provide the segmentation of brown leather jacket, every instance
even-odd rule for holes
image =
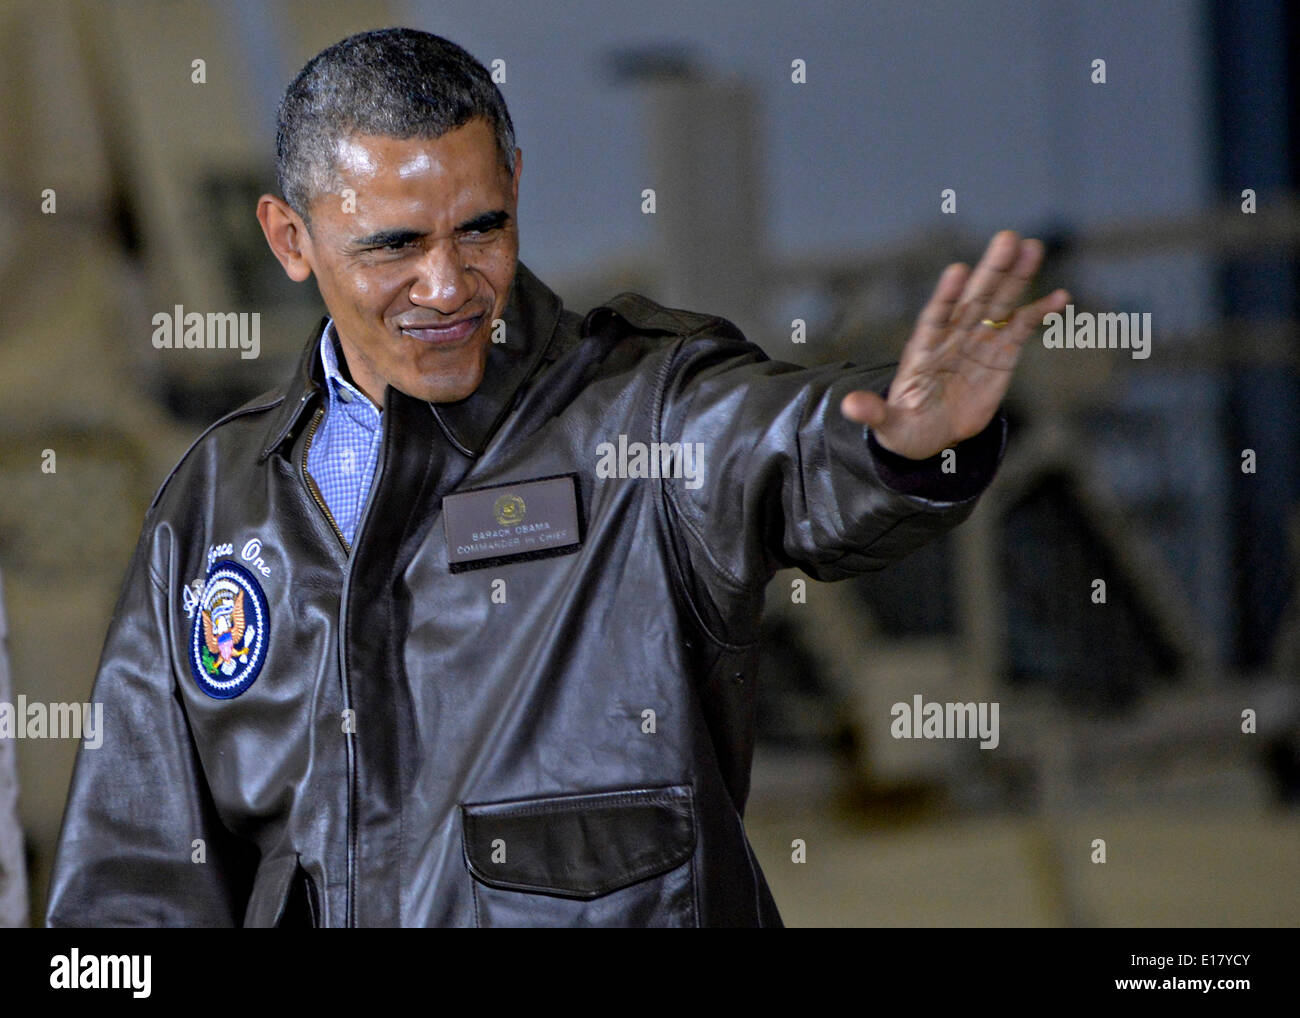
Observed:
[[[92,697],[104,705],[103,745],[80,750],[52,879],[49,925],[780,925],[781,919],[742,828],[752,753],[756,643],[765,584],[778,568],[797,566],[818,579],[841,578],[891,562],[963,519],[996,469],[1006,436],[1001,415],[960,454],[958,476],[886,453],[838,411],[850,388],[884,388],[893,369],[803,368],[769,359],[722,318],[671,310],[627,293],[579,317],[520,263],[506,315],[508,342],[492,346],[482,387],[457,404],[430,404],[387,390],[381,459],[354,546],[346,548],[305,475],[306,451],[324,392],[315,331],[291,380],[212,424],[177,465],[150,507],[108,634]],[[693,482],[681,456],[687,442],[698,454]]]

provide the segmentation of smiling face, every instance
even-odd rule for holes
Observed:
[[[270,244],[292,278],[303,280],[312,272],[332,318],[354,382],[379,406],[387,384],[412,397],[434,402],[456,401],[474,393],[482,379],[494,320],[503,316],[519,257],[516,213],[521,154],[517,149],[513,176],[503,165],[493,129],[485,119],[475,119],[434,139],[353,135],[340,141],[336,154],[340,192],[317,195],[310,208],[311,230],[281,201],[266,195],[258,210]]]

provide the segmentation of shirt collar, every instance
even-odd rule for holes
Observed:
[[[378,414],[379,410],[365,394],[344,377],[339,367],[339,352],[337,335],[331,318],[322,333],[319,347],[324,375],[330,389],[330,404],[332,409],[339,401],[350,404],[355,403]]]

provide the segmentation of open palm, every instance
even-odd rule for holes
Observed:
[[[1017,308],[1017,303],[1041,265],[1044,249],[1038,239],[1020,239],[1015,232],[1006,229],[994,235],[974,272],[961,262],[947,266],[903,351],[886,400],[870,390],[850,392],[840,406],[846,418],[869,425],[881,447],[911,459],[924,459],[979,433],[989,423],[1006,393],[1024,343],[1048,313],[1063,311],[1071,296],[1062,288],[1032,303]],[[1001,327],[986,322],[1006,322]]]

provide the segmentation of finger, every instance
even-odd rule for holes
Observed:
[[[987,308],[1006,275],[1016,263],[1020,248],[1018,235],[1013,231],[1004,229],[993,237],[979,263],[967,283],[956,312],[953,324],[964,327],[972,326],[987,316]]]
[[[1041,325],[1045,314],[1061,311],[1071,297],[1065,289],[1058,290],[1009,314],[1008,325],[1002,328],[954,329],[949,345],[935,354],[941,359],[949,349],[958,348],[964,351],[966,356],[993,370],[1006,371],[1013,367],[1025,342]]]
[[[945,338],[954,309],[961,294],[969,272],[969,267],[962,263],[955,263],[948,266],[941,275],[930,300],[919,315],[912,342],[916,343],[919,350],[924,351],[934,348]]]
[[[1048,295],[1018,309],[1011,317],[1009,326],[995,332],[1011,342],[1021,343],[1043,324],[1044,317],[1048,314],[1061,312],[1072,297],[1066,289],[1057,289]]]
[[[841,404],[841,412],[847,419],[868,425],[873,428],[880,426],[888,417],[888,409],[884,400],[876,393],[864,389],[847,393]]]
[[[1043,244],[1036,239],[1030,238],[1021,241],[1015,263],[999,285],[987,307],[985,317],[995,321],[1008,320],[1016,309],[1022,295],[1041,265],[1045,250]]]

